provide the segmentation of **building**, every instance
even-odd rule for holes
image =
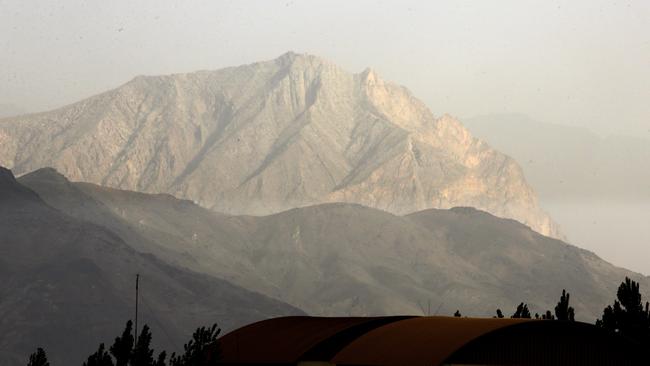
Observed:
[[[345,317],[337,318],[315,317],[282,317],[254,323],[231,332],[220,338],[218,354],[220,364],[239,365],[298,365],[305,366],[350,365],[403,366],[478,365],[648,365],[641,358],[641,348],[633,342],[587,323],[521,319],[502,319],[394,316],[390,317]]]

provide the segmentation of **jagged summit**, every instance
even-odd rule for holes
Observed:
[[[306,54],[286,53],[277,59],[213,71],[137,78],[121,87],[52,112],[2,120],[0,124],[0,163],[10,167],[20,174],[50,165],[73,181],[85,181],[135,191],[173,194],[225,213],[244,214],[266,214],[324,202],[352,202],[401,214],[429,208],[447,208],[457,206],[473,206],[499,216],[517,219],[544,234],[559,235],[555,224],[538,207],[534,193],[526,183],[520,168],[514,161],[473,137],[456,119],[447,115],[438,118],[404,87],[381,79],[370,69],[358,74],[350,73],[322,58]]]

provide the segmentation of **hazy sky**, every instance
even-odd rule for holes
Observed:
[[[50,1],[0,0],[0,104],[14,104],[22,109],[35,110],[59,106],[122,84],[138,74],[159,74],[211,69],[274,58],[289,50],[321,55],[356,73],[370,65],[385,78],[407,86],[430,106],[436,115],[446,112],[462,117],[483,114],[519,112],[543,121],[587,126],[600,133],[623,133],[650,137],[650,1],[456,1],[141,1]]]

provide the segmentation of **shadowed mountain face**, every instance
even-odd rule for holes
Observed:
[[[152,328],[155,346],[178,351],[197,326],[218,322],[226,330],[263,318],[302,313],[293,307],[241,288],[217,278],[169,265],[150,254],[138,252],[110,228],[68,215],[46,204],[36,193],[17,182],[10,171],[0,167],[0,333],[0,365],[24,365],[29,354],[39,347],[44,347],[53,365],[78,365],[103,342],[110,344],[122,330],[126,321],[134,316],[134,281],[136,272],[141,274],[140,325],[147,323]]]
[[[546,235],[559,236],[558,228],[538,206],[534,192],[528,186],[518,165],[511,159],[471,136],[459,122],[450,116],[436,117],[403,87],[384,81],[371,70],[352,75],[319,57],[289,53],[275,60],[226,69],[165,76],[139,77],[116,89],[51,112],[0,120],[0,163],[21,174],[50,165],[73,180],[144,192],[167,193],[194,201],[205,207],[232,214],[266,214],[324,202],[356,203],[400,214],[429,208],[476,207],[502,217],[513,218]]]
[[[153,195],[117,190],[84,183],[71,183],[50,168],[22,176],[19,181],[37,192],[50,204],[73,216],[81,217],[111,228],[140,251],[155,253],[168,262],[227,279],[236,284],[282,300],[315,315],[343,315],[420,314],[430,306],[432,313],[450,314],[458,308],[466,315],[492,315],[497,307],[509,312],[521,301],[528,301],[534,313],[553,308],[563,288],[570,292],[579,318],[592,322],[611,301],[621,280],[628,276],[640,281],[645,290],[650,283],[646,278],[603,261],[592,253],[539,234],[513,220],[502,219],[474,209],[428,210],[404,216],[352,204],[327,204],[296,209],[264,217],[218,215],[192,203],[166,195]]]

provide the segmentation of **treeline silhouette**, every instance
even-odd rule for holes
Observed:
[[[90,355],[82,366],[208,366],[215,365],[219,357],[219,348],[217,342],[217,338],[221,331],[216,323],[210,327],[199,327],[193,334],[191,340],[185,343],[181,354],[172,353],[168,361],[166,351],[162,351],[154,357],[155,350],[151,348],[152,335],[149,327],[145,324],[136,340],[134,337],[131,319],[126,324],[125,328],[121,335],[116,338],[111,346],[107,350],[104,343],[100,344],[96,352]],[[29,357],[28,366],[50,366],[45,352],[41,347]]]
[[[209,366],[217,364],[220,356],[218,337],[221,331],[216,325],[197,328],[190,341],[186,343],[182,354],[172,353],[168,360],[166,351],[162,351],[154,358],[154,351],[151,347],[152,336],[149,328],[146,324],[135,340],[131,323],[129,319],[121,336],[117,337],[107,350],[102,342],[96,352],[90,355],[83,366]],[[647,348],[650,347],[650,302],[643,303],[638,283],[626,277],[618,288],[614,304],[606,307],[601,318],[595,321],[597,326],[634,341]],[[558,321],[575,321],[575,310],[570,305],[570,294],[564,289],[553,312],[549,310],[542,314],[535,313],[534,319]],[[28,366],[50,366],[45,352],[41,347],[29,357]],[[510,318],[533,318],[526,303],[521,302],[516,308]],[[504,318],[502,310],[497,308],[495,318]],[[461,311],[455,310],[454,317],[462,317]]]
[[[595,325],[632,340],[646,347],[650,347],[650,302],[643,303],[639,284],[627,277],[619,286],[613,306],[609,305],[604,309],[601,319],[597,319]],[[575,321],[575,310],[570,305],[570,294],[563,289],[560,299],[554,309],[553,313],[549,310],[540,316],[537,312],[534,316],[535,319],[546,320]],[[517,307],[511,318],[532,318],[527,304],[522,302]],[[504,318],[502,310],[497,308],[495,318]],[[456,310],[454,317],[462,317],[460,311]]]

